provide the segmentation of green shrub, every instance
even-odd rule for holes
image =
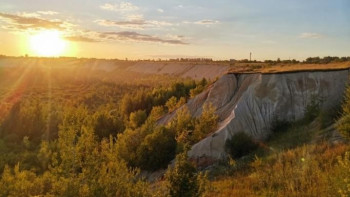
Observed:
[[[281,119],[283,120],[278,119],[276,116],[275,116],[272,121],[271,124],[271,132],[273,133],[277,133],[285,131],[293,124],[289,121]]]
[[[258,148],[258,144],[256,144],[252,138],[245,133],[243,132],[239,132],[232,136],[232,138],[226,141],[225,146],[226,151],[232,158],[236,159],[246,155],[250,153]]]
[[[146,136],[142,143],[138,148],[137,153],[138,161],[138,165],[141,169],[146,170],[153,171],[162,168],[166,168],[168,164],[175,156],[176,146],[176,142],[174,133],[164,127],[157,127],[153,133]]]
[[[345,100],[342,106],[342,115],[340,119],[338,121],[336,125],[337,130],[346,138],[350,139],[350,87],[348,87],[346,91],[345,98]]]
[[[314,96],[312,96],[310,103],[306,106],[303,121],[305,123],[309,123],[311,122],[320,114],[321,110],[322,99],[318,97]]]
[[[130,121],[129,123],[131,128],[135,129],[139,127],[146,121],[147,117],[146,111],[144,110],[138,110],[138,111],[130,113],[130,118],[129,116]]]
[[[198,173],[196,169],[192,163],[188,161],[187,152],[185,151],[182,153],[177,155],[176,160],[174,167],[170,167],[166,173],[165,177],[167,182],[167,187],[169,191],[169,196],[174,197],[197,197],[202,196],[206,189],[207,182],[207,178],[206,174]]]

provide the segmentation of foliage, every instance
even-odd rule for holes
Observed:
[[[217,127],[218,121],[218,117],[215,113],[215,109],[211,103],[204,105],[201,115],[197,118],[192,117],[187,106],[184,106],[178,110],[175,117],[170,123],[169,127],[175,131],[176,135],[176,139],[179,144],[179,150],[181,153],[182,146],[188,143],[193,144],[199,141],[211,132],[213,132]]]
[[[252,138],[245,133],[244,132],[240,132],[235,134],[230,139],[226,141],[225,146],[226,152],[229,153],[232,158],[237,159],[250,153],[258,148],[258,145],[252,139]]]
[[[350,87],[348,87],[345,94],[345,100],[342,106],[342,114],[336,125],[337,129],[343,136],[349,140],[350,140]]]
[[[133,130],[128,129],[122,134],[118,134],[117,149],[117,153],[120,158],[127,162],[128,165],[132,167],[137,167],[146,170],[153,171],[162,168],[166,167],[169,161],[174,158],[175,154],[176,146],[175,134],[170,130],[162,126],[155,126],[155,122],[148,121],[140,128]]]
[[[177,98],[174,96],[170,98],[166,103],[167,104],[165,104],[168,109],[168,111],[172,112],[173,111],[177,108]]]
[[[193,131],[195,122],[187,106],[183,106],[183,107],[176,111],[176,115],[175,116],[170,123],[169,127],[173,129],[176,135],[176,139],[178,143],[179,142],[185,143],[189,141],[189,137]]]
[[[170,161],[174,159],[177,145],[175,130],[171,127],[156,126],[155,122],[167,112],[166,102],[171,98],[176,100],[175,109],[185,104],[190,95],[190,91],[200,85],[205,88],[206,84],[189,79],[176,78],[171,76],[144,76],[140,74],[127,72],[122,70],[106,72],[98,69],[91,70],[87,67],[62,67],[50,64],[56,61],[50,59],[45,62],[51,65],[34,66],[23,68],[5,68],[0,74],[0,112],[0,196],[150,196],[149,184],[141,178],[140,170],[154,171],[167,166]]]
[[[187,151],[181,153],[176,156],[176,161],[174,167],[170,167],[167,172],[165,176],[168,184],[169,195],[172,197],[198,197],[202,195],[205,191],[205,186],[207,178],[205,174],[199,173],[197,171],[193,164],[188,160],[187,155]]]
[[[74,127],[63,127],[62,125],[59,135],[57,150],[51,149],[47,142],[43,142],[39,157],[47,159],[51,154],[50,167],[40,175],[28,170],[21,170],[18,163],[13,170],[6,165],[0,181],[0,196],[43,196],[121,196],[150,196],[147,183],[140,180],[134,180],[138,175],[138,171],[128,169],[125,163],[117,158],[115,142],[112,137],[108,140],[104,140],[100,143],[97,141],[92,129],[86,126],[82,126],[79,130],[74,130]]]
[[[157,127],[153,133],[146,136],[142,143],[140,145],[137,150],[138,162],[138,166],[143,169],[153,171],[158,169],[167,167],[168,163],[175,157],[176,142],[175,138],[174,133],[168,130],[167,128],[161,126]]]
[[[197,119],[192,138],[192,142],[196,142],[202,139],[206,136],[211,132],[212,132],[217,128],[218,120],[218,115],[215,114],[216,109],[215,108],[211,103],[207,104],[204,104],[202,111],[201,116]]]
[[[308,103],[305,110],[304,115],[303,121],[307,123],[309,123],[313,121],[316,117],[320,115],[322,102],[322,99],[315,96],[314,96],[310,99],[310,103]]]
[[[125,127],[122,116],[119,114],[115,113],[114,114],[112,109],[102,109],[97,111],[93,114],[94,124],[93,128],[95,132],[95,133],[99,140],[101,140],[104,138],[108,138],[110,135],[117,136],[115,135],[124,131]]]
[[[152,109],[150,114],[149,117],[155,120],[157,120],[162,117],[166,113],[164,107],[162,106],[154,106]]]
[[[131,128],[134,129],[138,128],[139,127],[146,121],[147,117],[147,115],[145,111],[143,110],[140,110],[130,113],[130,117],[129,118],[130,122],[129,123]]]
[[[334,56],[335,57],[330,56],[326,56],[322,58],[318,57],[308,57],[304,62],[304,63],[319,64],[327,64],[333,62],[342,62],[349,61],[350,59],[350,57],[339,57],[341,58]]]
[[[245,170],[238,171],[232,176],[223,178],[217,181],[213,181],[213,188],[209,195],[222,196],[342,196],[346,196],[349,194],[347,188],[349,185],[348,178],[350,174],[348,166],[349,156],[349,146],[343,145],[331,146],[325,143],[307,145],[280,152],[273,152],[267,157],[261,158],[257,157]]]

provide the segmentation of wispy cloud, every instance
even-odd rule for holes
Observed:
[[[37,17],[37,18],[42,16],[43,15],[54,15],[58,14],[58,12],[52,11],[48,10],[50,11],[44,11],[28,12],[18,12],[17,14],[18,16],[27,17]]]
[[[136,6],[129,2],[123,2],[114,4],[106,3],[100,6],[101,9],[112,11],[119,12],[125,12],[134,11],[139,9],[140,8]]]
[[[63,39],[65,39],[69,41],[78,42],[99,42],[99,40],[92,38],[84,36],[68,36]]]
[[[21,30],[36,29],[63,29],[70,25],[69,23],[58,20],[52,20],[44,19],[36,17],[29,16],[24,14],[20,15],[1,13],[0,14],[0,20],[1,20],[7,23],[7,25],[2,27],[9,29],[21,31]]]
[[[145,34],[140,33],[132,31],[109,32],[84,31],[80,31],[78,32],[74,32],[73,31],[71,35],[65,37],[66,40],[77,42],[113,42],[117,41],[140,42],[144,42],[157,43],[177,45],[184,45],[188,44],[188,43],[182,40],[186,39],[182,36],[175,36],[169,37],[169,35],[164,38],[157,36]]]
[[[323,35],[317,33],[303,32],[305,33],[301,33],[299,36],[299,38],[308,39],[318,39],[324,37]]]
[[[59,13],[55,11],[51,11],[49,10],[47,11],[37,11],[37,13],[44,15],[55,15]]]
[[[101,19],[103,20],[96,20],[95,22],[100,25],[105,26],[111,27],[112,26],[116,26],[121,28],[130,29],[143,29],[147,27],[148,28],[166,26],[170,26],[173,24],[165,21],[148,20],[140,19],[130,20],[120,21],[116,21]]]
[[[112,40],[131,41],[151,42],[167,44],[185,45],[189,43],[187,43],[181,40],[173,39],[165,39],[155,36],[148,35],[135,32],[127,31],[124,31],[120,32],[104,32],[100,34],[100,37],[106,39]]]
[[[213,20],[207,19],[205,20],[195,21],[194,24],[205,25],[210,25],[217,24],[220,22],[217,20]]]
[[[159,9],[156,10],[160,13],[164,13],[164,10],[159,8]]]
[[[190,24],[203,25],[209,26],[210,25],[218,24],[221,22],[217,20],[205,19],[206,20],[192,21],[183,21],[182,23],[186,24]]]
[[[95,22],[100,25],[103,26],[109,26],[107,27],[116,26],[122,28],[139,29],[140,29],[145,25],[147,24],[145,20],[137,20],[121,21],[103,20],[96,20]]]

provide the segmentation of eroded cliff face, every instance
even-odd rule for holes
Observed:
[[[201,158],[220,159],[226,155],[224,148],[225,142],[238,132],[245,132],[252,136],[258,140],[264,140],[270,134],[271,124],[274,119],[291,121],[303,118],[306,106],[315,98],[322,99],[322,109],[326,110],[340,104],[349,78],[349,69],[334,71],[324,71],[302,72],[271,74],[226,74],[204,92],[192,99],[186,104],[193,116],[199,116],[204,104],[210,102],[217,108],[216,112],[219,116],[219,126],[217,130],[193,146],[189,152],[189,156],[193,158]],[[171,119],[175,114],[175,112],[163,118],[160,122],[165,123]]]

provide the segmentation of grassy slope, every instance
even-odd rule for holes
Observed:
[[[345,152],[350,152],[350,145],[341,143],[337,144],[331,144],[326,136],[334,130],[321,128],[321,119],[319,118],[310,124],[301,123],[297,123],[291,126],[286,130],[276,134],[262,146],[259,150],[238,161],[231,161],[216,169],[216,174],[211,182],[211,189],[207,196],[219,196],[223,197],[230,196],[341,196],[341,192],[346,192],[350,186],[350,181],[345,178],[350,177],[349,154],[347,158],[343,158]]]

